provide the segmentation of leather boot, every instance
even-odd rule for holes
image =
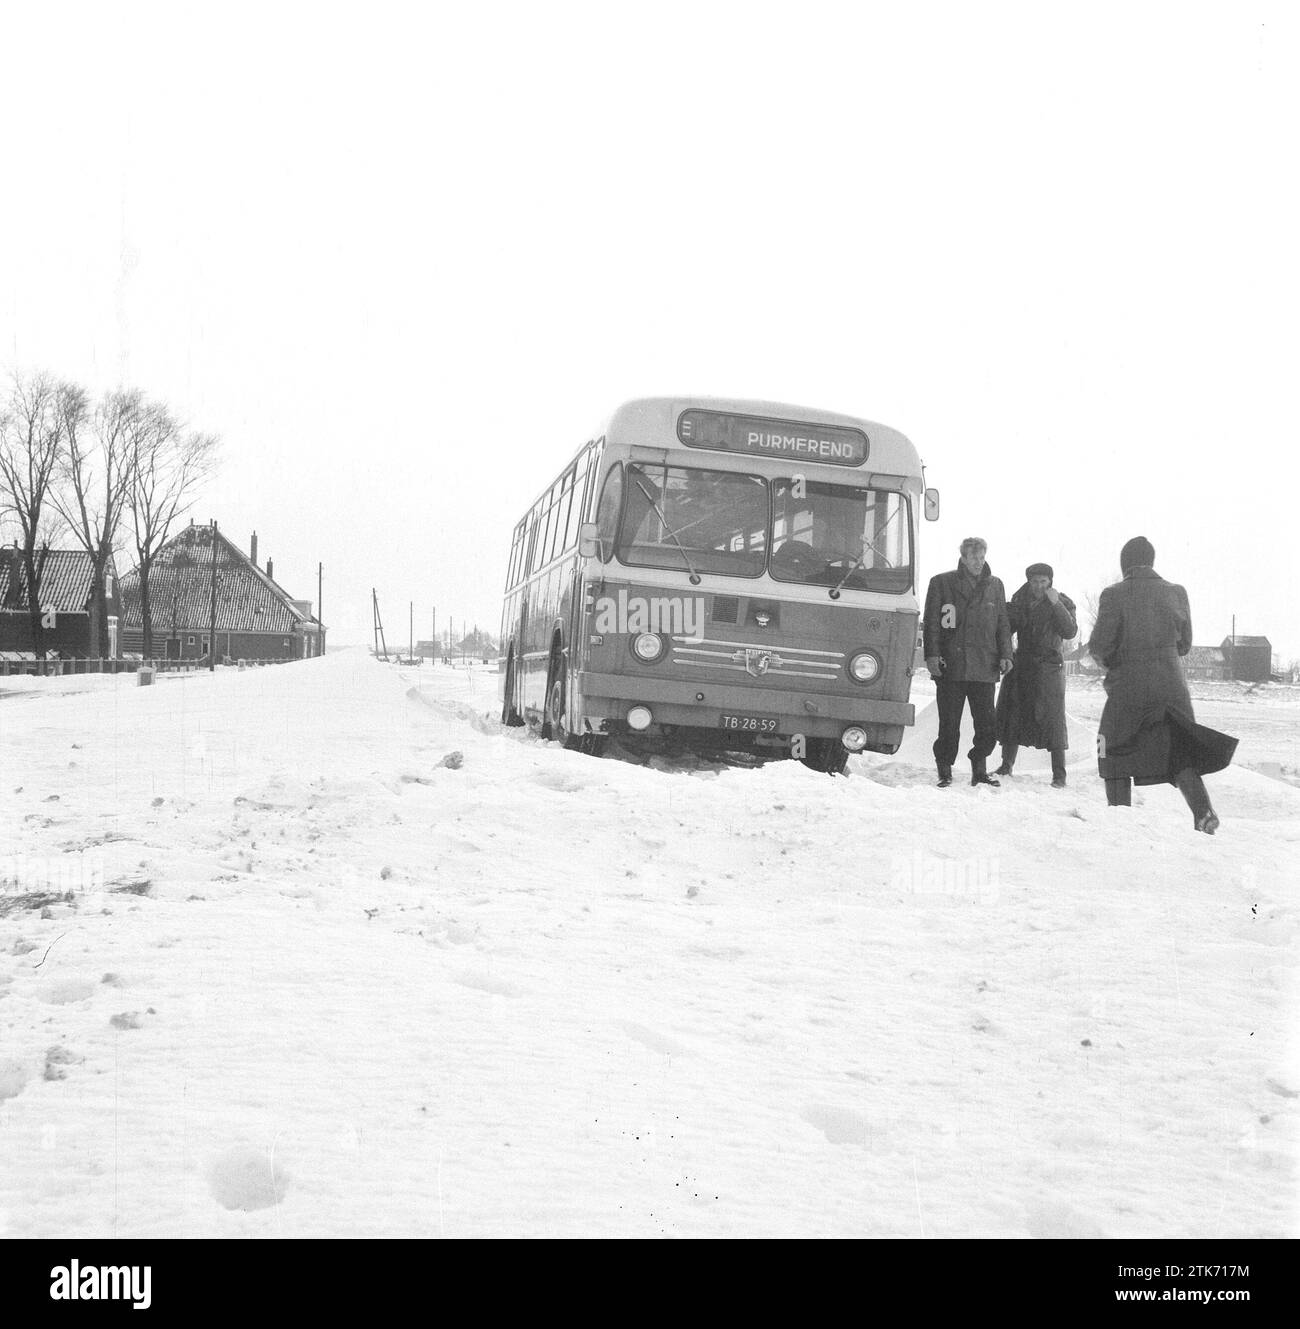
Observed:
[[[937,769],[938,778],[937,787],[942,788],[949,787],[952,783],[952,769],[950,765],[938,764]]]
[[[985,785],[1000,787],[1000,781],[987,773],[985,758],[972,758],[972,773],[971,782],[972,786]]]
[[[1052,787],[1058,789],[1066,787],[1066,774],[1064,749],[1053,749],[1051,753],[1052,777]]]
[[[1118,777],[1105,779],[1107,800],[1108,806],[1131,806],[1132,781],[1130,777]]]
[[[1013,769],[1019,748],[1018,744],[1003,743],[1002,748],[1002,758],[1001,763],[994,773],[998,776],[1013,776]]]
[[[1193,767],[1187,767],[1176,775],[1175,782],[1192,812],[1195,830],[1213,835],[1218,828],[1220,823],[1212,807],[1201,775]]]

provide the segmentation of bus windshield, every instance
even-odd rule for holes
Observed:
[[[756,578],[766,569],[777,581],[904,594],[912,585],[909,517],[906,499],[900,492],[790,478],[768,479],[756,475],[659,464],[629,464],[616,553],[623,564]]]
[[[635,566],[665,567],[754,578],[762,574],[768,546],[768,483],[760,476],[666,465],[633,464],[628,467],[625,503],[616,550],[621,562]]]
[[[834,484],[777,479],[772,482],[773,516],[771,576],[780,581],[899,593],[907,591],[912,583],[908,512],[905,497],[897,492]]]

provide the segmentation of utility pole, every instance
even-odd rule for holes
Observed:
[[[437,643],[436,620],[436,606],[432,609],[431,620],[431,635],[430,642],[432,655],[431,656],[431,663],[437,664]]]
[[[324,643],[324,632],[322,610],[323,563],[318,562],[318,588],[317,611],[318,632],[317,636],[318,648],[318,656],[323,655]]]
[[[413,602],[409,602],[409,623],[408,662],[414,661],[413,638]]]
[[[216,630],[216,598],[217,576],[216,566],[218,526],[216,520],[212,518],[211,526],[212,561],[211,574],[210,601],[209,664],[209,672],[215,672]]]
[[[375,642],[375,656],[387,662],[386,642],[383,631],[377,597],[377,591],[372,587],[372,599]]]

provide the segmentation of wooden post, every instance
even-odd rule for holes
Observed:
[[[218,529],[216,519],[211,521],[212,557],[210,599],[209,667],[209,672],[214,672],[215,668],[216,636],[216,595],[217,577],[216,566]]]

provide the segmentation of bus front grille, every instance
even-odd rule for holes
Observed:
[[[773,645],[673,636],[672,662],[677,665],[745,674],[757,678],[769,676],[810,678],[833,681],[841,675],[844,653]]]

